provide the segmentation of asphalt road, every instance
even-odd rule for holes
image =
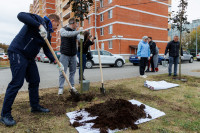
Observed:
[[[135,77],[139,76],[139,66],[133,66],[132,64],[128,63],[126,65],[121,68],[103,66],[103,70],[104,80],[113,80],[129,78]],[[58,87],[58,81],[59,73],[57,67],[56,69],[56,65],[52,64],[37,62],[40,75],[40,81],[41,79],[40,85],[40,89],[44,88],[57,87]],[[8,84],[11,80],[11,78],[12,78],[10,69],[0,69],[0,94],[5,93]],[[192,72],[192,70],[200,70],[200,62],[195,61],[192,63],[184,62],[182,65],[182,74],[196,76],[200,77],[200,72]],[[100,72],[99,67],[98,66],[91,69],[86,69],[84,74],[87,80],[90,80],[90,82],[96,82],[101,81]],[[146,73],[147,75],[158,74],[167,73],[167,68],[163,67],[164,66],[159,65],[159,72],[153,73]],[[23,91],[28,90],[28,85],[25,81],[23,86],[20,91]],[[78,84],[78,77],[79,79],[78,72],[78,67],[77,70],[75,77],[75,83]],[[67,85],[66,81],[64,85]],[[67,72],[67,76],[69,75]]]

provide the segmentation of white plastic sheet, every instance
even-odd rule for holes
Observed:
[[[144,83],[144,86],[152,90],[160,90],[167,89],[179,86],[179,84],[170,83],[163,80],[161,81],[150,81],[146,80]]]
[[[147,118],[143,119],[145,118],[140,119],[134,123],[136,124],[140,124],[157,118],[165,115],[165,113],[161,111],[144,104],[147,107],[144,109],[147,115],[151,115],[152,118],[150,119],[151,118]],[[84,110],[80,110],[82,111],[76,111],[67,113],[65,114],[69,117],[70,121],[70,122],[72,125],[75,120],[76,122],[75,118],[78,116],[82,116],[81,115],[83,116],[82,120],[77,121],[80,122],[82,122],[93,119],[96,119],[96,117],[89,117],[89,113]],[[78,127],[76,127],[76,130],[80,133],[100,133],[100,130],[95,128],[90,128],[95,124],[93,123],[86,123],[85,125]],[[128,100],[133,104],[137,104],[139,106],[144,103],[141,103],[141,102],[134,100]],[[108,130],[109,133],[113,133],[120,130],[117,129],[115,130]]]

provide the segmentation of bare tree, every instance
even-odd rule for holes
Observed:
[[[189,29],[188,29],[184,26],[190,23],[187,20],[186,10],[188,5],[188,1],[186,0],[180,0],[180,2],[178,6],[179,10],[175,13],[176,12],[172,11],[172,15],[170,19],[175,26],[178,30],[179,32],[180,30],[180,46],[179,51],[180,49],[179,54],[179,79],[181,79],[181,55],[182,39],[182,32],[185,31],[189,32]]]
[[[88,17],[87,16],[89,12],[88,7],[91,6],[92,6],[93,2],[93,0],[68,0],[70,1],[66,4],[70,5],[71,3],[72,7],[72,12],[74,12],[74,17],[75,17],[77,22],[80,21],[81,28],[83,26],[82,23],[86,17],[87,20]],[[80,89],[81,87],[81,91],[82,93],[83,81],[82,83],[83,77],[82,62],[83,62],[82,57],[83,45],[82,47],[83,41],[83,34],[81,31],[80,36],[81,36],[80,39],[80,63],[79,61],[80,67],[80,77],[81,75],[80,80],[81,85]]]

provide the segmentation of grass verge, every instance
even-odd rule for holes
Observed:
[[[200,82],[200,78],[187,76],[182,76],[188,80],[187,82],[183,82],[173,79],[165,74],[161,75],[148,76],[147,80],[152,80],[156,81],[163,80],[174,83],[180,84],[180,87],[172,88],[167,90],[153,91],[149,89],[144,87],[144,83],[145,79],[137,77],[133,78],[120,80],[110,81],[106,81],[104,85],[107,91],[107,96],[102,96],[99,92],[100,83],[92,83],[90,87],[90,91],[88,93],[94,94],[95,98],[90,102],[85,101],[81,101],[77,103],[70,100],[69,93],[65,92],[63,96],[57,96],[57,88],[52,88],[44,89],[40,90],[40,103],[52,111],[48,114],[34,114],[30,113],[29,101],[27,92],[20,92],[17,97],[13,106],[13,116],[17,122],[17,125],[9,128],[4,126],[3,124],[0,124],[0,132],[13,132],[17,133],[28,132],[38,132],[75,133],[77,132],[70,124],[68,119],[65,114],[67,112],[78,110],[82,108],[88,107],[94,104],[100,103],[105,101],[111,98],[122,98],[128,100],[134,99],[139,101],[150,106],[160,110],[166,113],[166,115],[157,119],[139,125],[139,129],[133,132],[140,133],[172,133],[170,132],[184,133],[188,132],[192,133],[196,133],[200,132]],[[117,133],[132,133],[134,130],[128,129]],[[0,95],[0,108],[2,107],[3,95]]]

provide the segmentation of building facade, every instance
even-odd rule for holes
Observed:
[[[55,5],[55,0],[33,0],[33,4],[30,5],[30,13],[32,13],[40,15],[41,17],[48,16],[48,15],[56,12]],[[51,41],[51,45],[52,47],[55,51],[57,50],[56,47],[57,49],[56,36],[56,30],[52,35]]]
[[[100,44],[100,48],[111,52],[115,54],[125,55],[136,54],[137,50],[137,46],[139,42],[143,36],[151,36],[156,43],[160,50],[160,54],[164,53],[165,48],[168,41],[168,9],[170,5],[171,1],[162,1],[162,2],[154,0],[133,1],[127,0],[120,1],[112,0],[101,0],[97,2],[96,28],[96,32],[97,31]],[[95,4],[91,7],[88,19],[84,21],[84,29],[89,31],[92,35],[95,35]],[[93,46],[92,49],[96,49],[96,46]]]
[[[99,42],[100,48],[109,51],[114,54],[127,55],[136,54],[137,50],[137,45],[141,40],[143,36],[151,36],[156,43],[160,50],[160,54],[164,53],[164,50],[168,41],[168,29],[169,27],[168,22],[169,8],[171,5],[171,0],[165,0],[167,1],[159,0],[149,0],[135,1],[125,0],[121,1],[113,0],[99,0],[94,2],[94,4],[89,9],[88,19],[84,20],[83,25],[84,30],[88,30],[95,37],[95,31],[97,31]],[[56,6],[55,4],[56,13],[60,16],[61,20],[61,24],[59,28],[66,26],[68,23],[69,18],[73,17],[75,15],[71,11],[71,5],[67,5],[69,0],[55,0]],[[56,36],[56,47],[53,48],[59,51],[60,41],[60,34],[58,29]],[[93,49],[97,49],[96,44],[90,48]],[[39,0],[33,0],[36,1],[41,1]]]

